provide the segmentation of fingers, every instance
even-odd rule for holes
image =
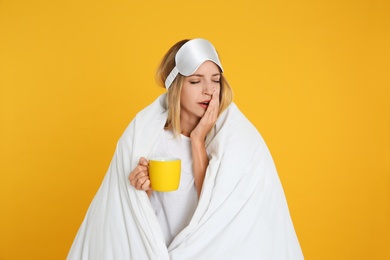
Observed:
[[[146,179],[144,183],[141,185],[141,189],[146,191],[149,190],[150,190],[150,182],[149,178],[147,179]]]
[[[208,107],[205,112],[205,113],[196,127],[191,133],[191,137],[197,139],[204,140],[204,139],[210,130],[214,125],[218,117],[219,105],[219,89],[213,91],[213,93]]]
[[[139,161],[139,165],[149,166],[148,165],[149,163],[147,159],[143,157],[141,157]]]
[[[138,164],[130,174],[128,178],[132,186],[139,190],[150,190],[150,184],[148,168],[149,163],[147,159],[143,157],[141,157]]]
[[[149,176],[145,176],[140,178],[136,181],[136,182],[134,186],[136,189],[141,190],[145,190],[145,191],[150,189],[150,183]]]
[[[145,191],[150,189],[150,184],[149,175],[147,171],[142,171],[137,174],[136,177],[131,180],[130,181],[131,185],[135,187],[136,189],[141,190],[145,190]]]
[[[215,89],[213,94],[212,95],[212,99],[214,99],[218,101],[219,103],[219,99],[220,89]]]
[[[149,175],[148,172],[148,168],[146,166],[142,166],[138,165],[131,173],[129,176],[129,179],[131,183],[135,182],[138,179]]]
[[[216,120],[217,121],[219,109],[219,96],[220,90],[216,88],[213,93],[210,100],[209,105],[200,121],[193,131],[192,131],[190,136],[193,140],[198,139],[203,141],[210,130],[215,124]]]
[[[130,174],[129,176],[129,180],[132,181],[136,176],[139,172],[146,171],[148,170],[148,164],[149,164],[147,159],[143,157],[141,157],[137,166]]]
[[[204,116],[206,118],[204,119],[211,122],[209,123],[213,123],[215,122],[218,115],[219,105],[219,89],[218,89],[214,91],[212,95],[211,100],[207,109]]]
[[[212,99],[219,102],[220,89],[215,89],[212,95]]]
[[[211,99],[211,100],[209,104],[209,106],[207,110],[211,112],[218,113],[219,105],[219,91],[220,93],[219,89],[216,89],[213,93]]]
[[[147,166],[139,165],[130,173],[129,178],[130,182],[134,181],[136,179],[145,175],[145,174],[148,175],[148,168]]]

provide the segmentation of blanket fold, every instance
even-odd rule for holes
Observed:
[[[222,113],[206,140],[206,145],[210,158],[198,206],[188,226],[182,230],[167,248],[158,221],[145,192],[136,190],[129,184],[128,175],[137,164],[140,157],[147,157],[163,128],[167,117],[166,94],[163,94],[154,102],[136,115],[118,142],[115,153],[103,182],[91,204],[69,252],[67,260],[106,259],[242,259],[304,259],[292,223],[283,191],[274,163],[266,145],[258,131],[245,117],[233,103]]]

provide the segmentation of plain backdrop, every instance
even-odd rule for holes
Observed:
[[[65,259],[77,231],[110,163],[117,141],[135,114],[165,91],[157,85],[154,74],[162,56],[177,41],[187,38],[203,37],[210,40],[218,50],[228,79],[234,91],[234,101],[263,136],[273,156],[285,191],[294,225],[306,259],[390,259],[390,99],[390,17],[390,2],[383,0],[318,0],[205,1],[57,0],[0,0],[0,260],[27,259]]]

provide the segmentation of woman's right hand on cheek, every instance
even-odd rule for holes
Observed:
[[[219,106],[219,96],[220,90],[218,89],[213,92],[209,105],[205,113],[198,124],[195,128],[191,133],[190,136],[192,140],[197,139],[203,141],[211,129],[215,124],[217,120],[218,116]]]
[[[148,168],[149,163],[147,159],[143,157],[141,157],[138,164],[130,174],[128,178],[132,186],[133,186],[138,190],[142,190],[147,191],[151,190]]]

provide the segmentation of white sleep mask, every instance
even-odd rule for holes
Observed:
[[[223,69],[219,59],[216,51],[212,44],[208,41],[204,39],[198,38],[199,39],[194,39],[187,42],[180,48],[175,57],[175,66],[168,76],[165,82],[166,87],[168,90],[172,83],[175,79],[178,73],[184,76],[189,76],[195,72],[205,61],[211,61],[218,65],[223,73]]]

